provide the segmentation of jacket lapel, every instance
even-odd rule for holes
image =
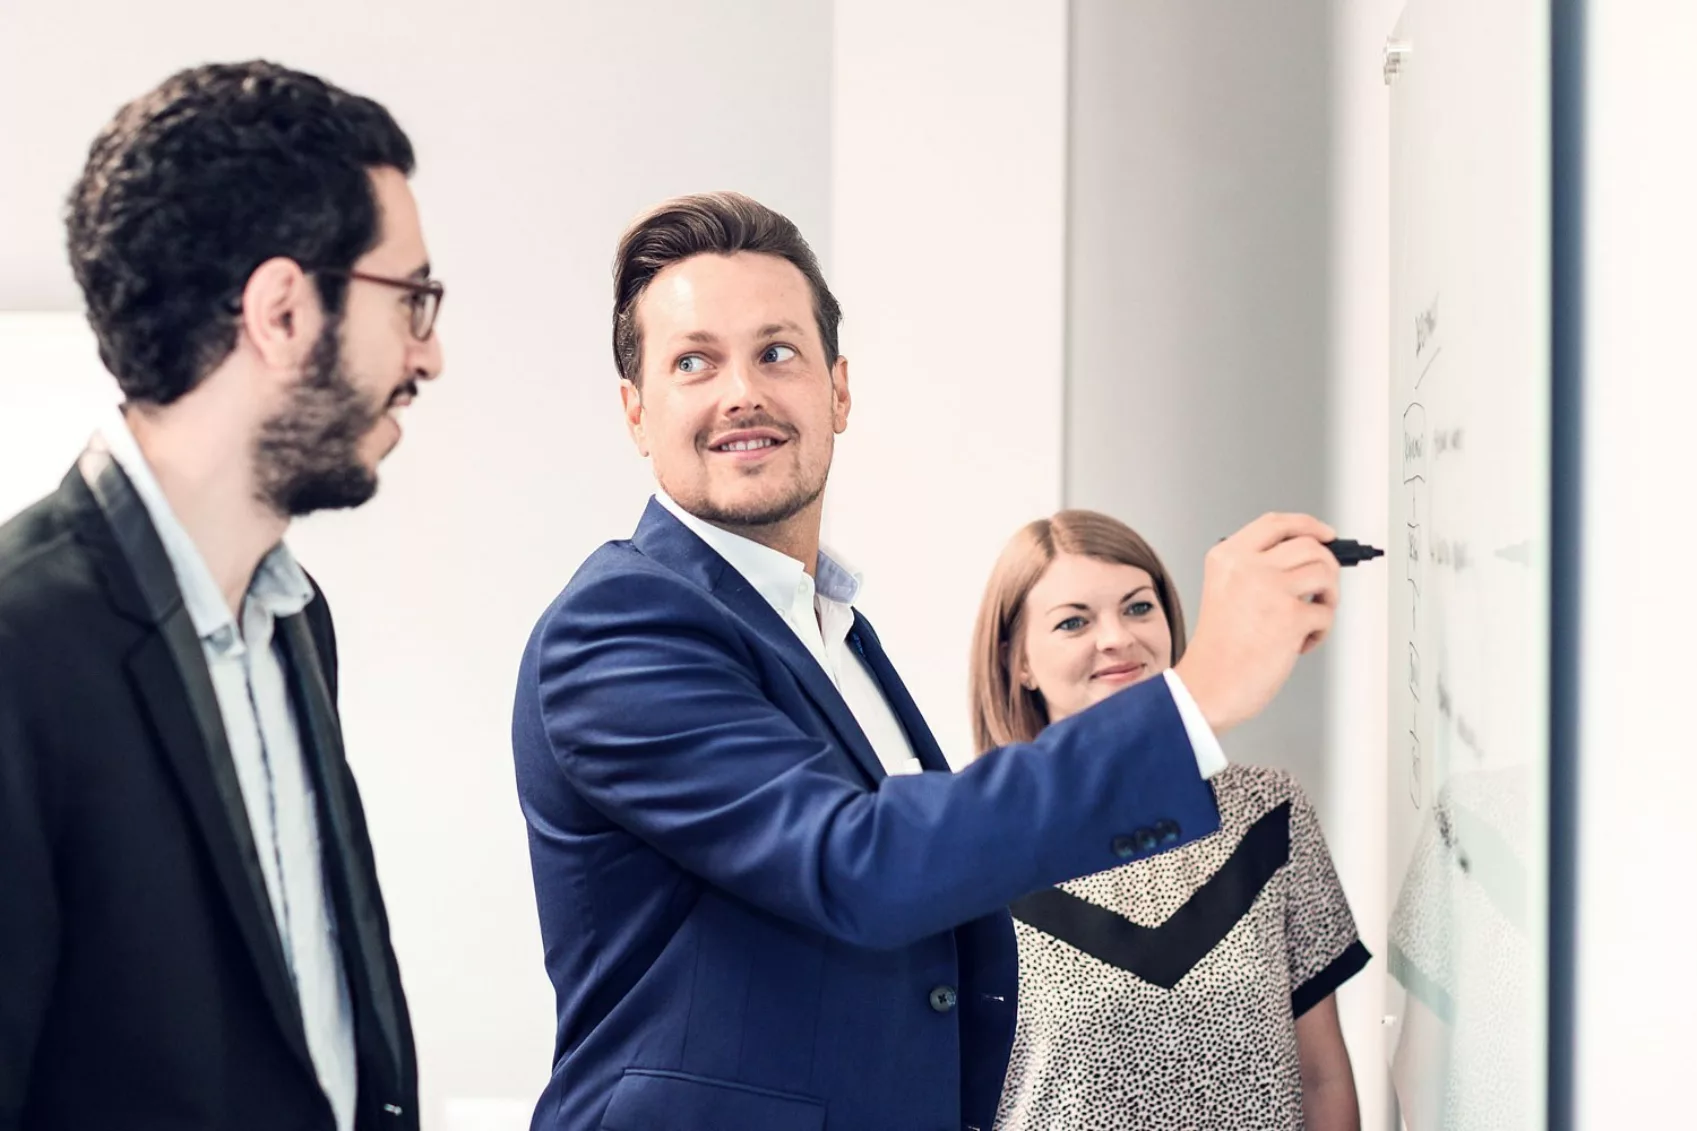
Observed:
[[[866,664],[905,732],[911,747],[925,771],[950,772],[948,762],[914,701],[893,666],[870,624],[857,609],[850,639],[851,645]]]
[[[367,1001],[392,1081],[401,1078],[399,1023],[394,988],[390,983],[381,927],[377,919],[378,895],[356,860],[352,820],[342,767],[346,763],[339,722],[324,676],[323,670],[306,616],[299,613],[277,621],[299,718],[304,749],[320,801],[320,819],[330,835],[325,838],[327,872],[337,899],[340,929],[352,945],[343,945],[344,961],[351,980],[367,992],[355,996]]]
[[[212,866],[284,1037],[309,1072],[313,1071],[296,994],[291,982],[220,709],[200,641],[181,596],[170,563],[143,503],[109,453],[97,444],[86,450],[78,465],[81,482],[98,511],[83,527],[120,610],[156,629],[127,659],[128,673],[186,799],[189,816],[206,845]]]
[[[633,540],[638,550],[702,585],[737,616],[751,626],[792,672],[809,698],[823,714],[842,745],[874,786],[887,775],[873,748],[840,693],[815,658],[779,614],[740,573],[657,502],[651,501]]]
[[[874,784],[882,781],[886,773],[874,750],[841,694],[813,655],[784,620],[741,574],[726,564],[713,594],[758,632],[766,643],[774,649],[797,678],[807,695],[822,712],[842,744]]]

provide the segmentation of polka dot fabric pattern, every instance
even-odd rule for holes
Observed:
[[[1020,994],[1016,1036],[996,1127],[1001,1131],[1173,1131],[1301,1128],[1303,1117],[1295,1018],[1359,970],[1367,958],[1312,807],[1290,774],[1263,768],[1233,765],[1211,779],[1221,816],[1220,831],[1174,850],[1060,886],[1098,928],[1076,934],[1077,945],[1015,917],[1020,953]],[[1168,989],[1124,967],[1151,968],[1150,950],[1166,948],[1162,957],[1200,955]],[[1101,945],[1104,911],[1136,926],[1108,922],[1126,942],[1117,950]],[[1216,913],[1196,914],[1206,904]]]

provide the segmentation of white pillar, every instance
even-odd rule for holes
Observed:
[[[916,5],[890,0],[840,0],[835,6],[831,282],[846,311],[842,338],[854,401],[849,431],[839,440],[826,520],[826,539],[867,573],[865,607],[946,752],[956,763],[969,752],[967,658],[977,602],[999,548],[1018,526],[1061,506],[1063,379],[1064,375],[1068,4],[1063,0],[942,0]]]
[[[1697,152],[1691,133],[1697,90],[1688,51],[1697,38],[1697,10],[1689,5],[1611,1],[1586,3],[1584,293],[1580,722],[1575,1126],[1590,1129],[1688,1126],[1692,1122],[1691,1071],[1697,1056],[1697,985],[1689,971],[1694,931],[1692,803],[1697,796],[1697,742],[1689,709],[1697,666],[1691,656],[1697,621],[1689,576],[1697,545],[1691,519],[1692,431],[1697,419],[1697,383],[1692,378],[1693,261],[1697,259]]]

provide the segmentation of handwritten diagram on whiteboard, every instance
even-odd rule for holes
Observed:
[[[1392,1075],[1407,1128],[1542,1128],[1545,1054],[1549,363],[1548,51],[1546,14],[1537,4],[1412,0],[1392,39],[1404,51],[1388,80],[1391,129],[1391,585],[1388,814],[1390,890],[1387,1018]]]

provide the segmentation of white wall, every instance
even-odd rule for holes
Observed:
[[[845,0],[834,8],[833,288],[844,305],[843,343],[854,401],[850,429],[841,440],[828,501],[826,537],[867,574],[863,604],[951,761],[970,754],[967,659],[976,606],[999,549],[1017,527],[1060,506],[1064,310],[1067,46],[1066,0],[935,0],[917,5],[890,0]]]
[[[100,361],[94,341],[81,314],[69,312],[0,312],[0,523],[57,488],[99,421],[115,411],[119,392]]]
[[[421,162],[416,184],[435,266],[449,289],[441,325],[448,370],[409,413],[408,437],[386,468],[380,497],[360,512],[311,519],[290,540],[327,589],[340,629],[344,720],[350,756],[362,788],[418,1037],[427,1126],[442,1127],[449,1097],[512,1097],[524,1122],[549,1070],[553,1017],[511,768],[508,725],[516,662],[533,619],[595,544],[631,532],[650,481],[623,434],[609,345],[610,260],[619,231],[638,210],[677,192],[735,186],[790,214],[830,262],[831,15],[828,0],[741,0],[732,8],[669,0],[548,4],[304,0],[284,8],[244,8],[203,0],[139,6],[114,0],[0,5],[0,308],[69,309],[78,303],[61,248],[60,206],[95,133],[117,107],[180,67],[212,59],[268,56],[385,101],[413,138]]]
[[[1697,987],[1689,973],[1693,933],[1691,799],[1697,796],[1697,764],[1690,712],[1697,608],[1689,596],[1689,564],[1697,552],[1691,521],[1691,439],[1697,408],[1690,342],[1693,261],[1697,259],[1697,152],[1690,133],[1697,91],[1687,48],[1697,37],[1697,11],[1691,5],[1588,3],[1585,283],[1581,660],[1576,1127],[1592,1128],[1689,1126]]]
[[[1328,11],[1324,0],[1229,5],[1075,0],[1072,41],[1066,503],[1112,513],[1146,534],[1174,575],[1192,622],[1199,607],[1203,556],[1214,543],[1267,510],[1325,510],[1328,281]],[[1291,768],[1326,812],[1322,664],[1306,661],[1269,711],[1229,736],[1227,751],[1236,760]]]

